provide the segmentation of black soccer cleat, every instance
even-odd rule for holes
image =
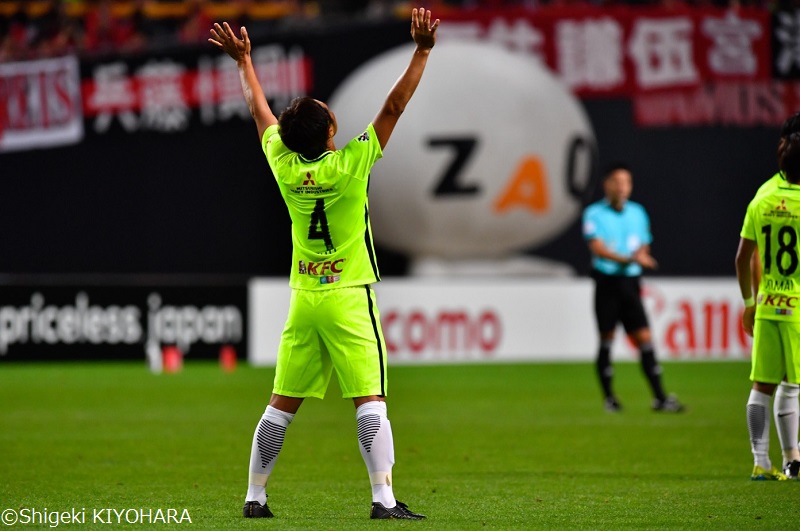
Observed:
[[[662,400],[656,399],[653,401],[652,408],[654,411],[665,412],[672,412],[677,413],[684,412],[686,408],[683,404],[678,401],[677,397],[671,395]]]
[[[373,502],[372,505],[370,517],[372,519],[398,519],[421,520],[427,517],[424,515],[415,513],[409,510],[407,505],[397,500],[395,507],[387,508],[380,502]]]
[[[604,399],[604,409],[609,412],[621,412],[623,408],[620,402],[615,398],[615,397],[611,396]]]
[[[786,464],[784,468],[783,473],[790,479],[795,479],[795,480],[799,479],[800,473],[800,461],[794,460]]]
[[[243,516],[246,518],[271,518],[274,516],[268,507],[266,503],[263,506],[256,501],[248,501],[244,504],[243,511]]]

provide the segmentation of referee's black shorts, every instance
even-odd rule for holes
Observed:
[[[606,275],[594,269],[591,274],[596,284],[594,305],[598,329],[601,334],[613,331],[618,323],[622,323],[627,334],[650,326],[641,299],[640,277]]]

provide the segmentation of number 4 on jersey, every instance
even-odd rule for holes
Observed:
[[[320,239],[324,241],[326,248],[326,252],[330,252],[335,251],[335,247],[332,242],[330,235],[327,218],[325,212],[325,205],[323,199],[317,199],[311,216],[308,237],[309,240],[316,240]]]

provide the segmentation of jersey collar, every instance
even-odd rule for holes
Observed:
[[[320,155],[316,158],[312,159],[307,159],[300,154],[298,152],[298,155],[303,162],[310,163],[316,162],[321,160],[330,154],[334,152],[331,151],[325,151]]]

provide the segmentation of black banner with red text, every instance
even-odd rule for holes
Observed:
[[[241,92],[234,62],[210,46],[133,56],[109,56],[79,61],[73,58],[0,65],[0,224],[5,227],[0,267],[3,273],[145,273],[238,275],[289,275],[291,250],[289,219],[265,160]],[[791,22],[796,13],[768,15],[765,11],[711,9],[671,12],[656,9],[552,9],[516,14],[478,11],[443,21],[440,39],[498,40],[519,51],[540,57],[565,85],[579,95],[596,139],[598,168],[612,160],[626,160],[634,170],[634,199],[647,206],[653,225],[653,251],[661,264],[657,274],[677,276],[733,275],[732,260],[745,208],[758,186],[774,172],[778,126],[798,105],[800,63]],[[284,33],[253,43],[253,57],[258,75],[276,112],[295,96],[307,94],[326,101],[353,71],[384,52],[411,41],[405,20]],[[577,218],[557,237],[526,252],[571,265],[578,274],[588,271],[588,255]],[[407,257],[378,248],[382,274],[405,274]],[[473,129],[502,130],[503,123],[479,123]],[[493,109],[498,103],[488,97],[473,105]],[[398,70],[382,81],[386,93],[399,74]]]

